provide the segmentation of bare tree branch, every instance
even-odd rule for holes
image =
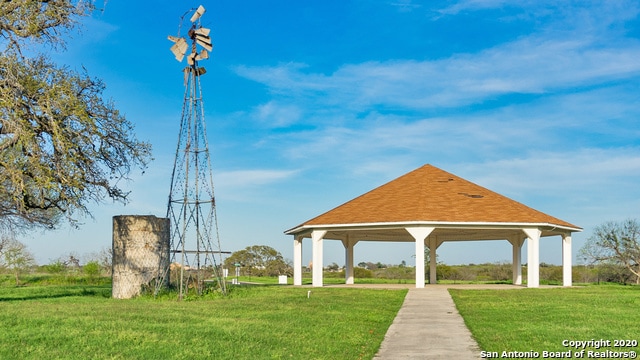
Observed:
[[[612,222],[608,222],[595,228],[592,236],[587,241],[585,245],[580,251],[580,256],[587,261],[593,263],[608,263],[622,265],[629,271],[636,276],[636,283],[640,283],[640,224],[637,220],[629,219],[620,223]]]

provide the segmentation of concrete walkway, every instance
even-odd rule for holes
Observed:
[[[410,288],[402,306],[386,334],[379,351],[374,358],[379,360],[394,359],[480,359],[480,350],[476,342],[472,337],[445,286],[435,285],[420,289]]]

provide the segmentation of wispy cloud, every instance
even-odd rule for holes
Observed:
[[[542,37],[529,37],[474,54],[455,55],[447,59],[431,61],[397,60],[345,65],[330,75],[308,72],[303,66],[289,64],[275,67],[244,67],[236,69],[239,75],[266,84],[275,95],[285,94],[287,98],[307,101],[311,94],[322,105],[338,105],[357,112],[373,106],[403,107],[411,109],[423,109],[460,106],[477,103],[500,96],[513,93],[536,94],[577,86],[586,86],[640,74],[640,42],[632,39],[605,47],[594,47],[594,38],[550,39]]]
[[[613,149],[591,148],[583,148],[572,151],[557,152],[549,151],[537,151],[522,157],[498,160],[481,163],[465,163],[460,165],[469,174],[489,187],[494,186],[507,192],[525,194],[539,194],[544,193],[555,196],[565,194],[578,195],[582,193],[590,197],[605,196],[605,190],[608,197],[616,191],[616,187],[620,189],[629,189],[625,186],[640,179],[640,147],[626,147]],[[593,193],[593,189],[603,189],[602,193]],[[639,189],[635,195],[640,195]],[[503,175],[510,172],[508,177]]]
[[[592,24],[607,25],[617,22],[621,19],[625,20],[634,18],[640,9],[637,2],[630,0],[591,2],[565,2],[538,0],[523,0],[516,2],[505,0],[459,0],[435,11],[442,16],[454,16],[466,12],[471,13],[484,10],[520,9],[522,13],[519,18],[529,18],[544,19],[544,26],[557,28],[560,22],[562,27],[579,27],[583,28]],[[506,21],[514,18],[513,14],[502,18]]]
[[[605,221],[620,220],[630,217],[639,216],[638,210],[640,206],[640,189],[635,185],[640,177],[640,146],[614,149],[585,148],[561,152],[541,151],[530,154],[526,157],[506,159],[479,163],[465,163],[456,165],[457,169],[471,179],[483,186],[513,198],[535,208],[574,223],[589,230],[589,228]]]
[[[400,0],[395,2],[391,3],[391,5],[397,8],[399,12],[410,12],[414,10],[418,9],[422,7],[423,6],[419,4],[415,4],[412,0]]]
[[[224,171],[214,174],[214,181],[218,189],[217,194],[227,199],[232,199],[238,201],[245,201],[254,198],[258,191],[266,186],[271,186],[276,183],[280,183],[290,179],[297,174],[300,170],[285,170],[263,169],[246,169],[242,170],[238,170]]]
[[[588,158],[592,156],[601,168],[634,160],[639,148],[626,146],[640,136],[630,121],[640,115],[640,111],[633,106],[640,72],[640,40],[620,36],[618,29],[631,15],[620,10],[618,5],[605,5],[590,12],[581,7],[570,9],[568,4],[552,14],[556,19],[526,36],[473,53],[461,53],[435,60],[393,59],[341,65],[332,72],[318,72],[306,64],[288,63],[275,66],[240,66],[235,69],[238,75],[266,85],[272,96],[271,100],[257,107],[254,116],[257,120],[272,116],[274,127],[292,125],[298,122],[314,125],[303,130],[269,134],[261,139],[261,147],[270,148],[292,164],[313,164],[318,167],[365,176],[372,174],[388,178],[425,163],[440,164],[494,164],[483,168],[498,177],[521,179],[507,175],[528,169],[527,164],[544,173],[556,189],[586,189],[588,184],[577,188],[570,182],[573,173],[601,184],[609,173],[588,173]],[[505,6],[504,1],[462,1],[447,11],[452,13]],[[550,11],[548,5],[529,2],[518,5],[542,14]],[[521,181],[521,186],[512,188],[514,193],[531,189]],[[629,5],[629,13],[637,13],[637,6]],[[495,183],[509,191],[508,184]],[[512,102],[509,97],[525,96]]]
[[[244,170],[226,171],[218,173],[215,177],[218,185],[228,187],[245,187],[258,186],[286,179],[296,174],[298,170],[275,170],[253,169],[251,170]]]
[[[290,161],[317,161],[340,159],[331,166],[343,165],[351,168],[362,165],[366,159],[396,159],[410,157],[419,162],[443,161],[464,158],[482,161],[507,157],[526,157],[529,153],[538,149],[552,149],[559,153],[585,147],[603,146],[613,148],[624,146],[638,138],[640,134],[631,122],[640,115],[640,110],[633,106],[637,88],[621,86],[545,97],[522,104],[508,104],[501,107],[470,113],[457,113],[446,116],[426,117],[405,116],[394,114],[372,113],[363,118],[345,118],[345,114],[333,114],[344,118],[339,124],[284,134],[274,134],[263,140],[263,146],[272,146]]]
[[[257,106],[254,110],[252,116],[267,126],[272,127],[285,127],[298,122],[302,115],[302,110],[298,106],[290,104],[280,104],[275,101],[271,101]]]
[[[420,110],[457,107],[481,103],[511,94],[542,94],[575,87],[596,85],[640,75],[640,40],[624,37],[624,23],[640,13],[640,6],[634,2],[606,2],[599,5],[560,4],[533,1],[507,5],[505,1],[491,0],[468,0],[455,3],[441,12],[455,14],[464,10],[472,11],[506,6],[519,7],[525,12],[548,13],[551,18],[529,35],[473,53],[459,53],[437,60],[391,59],[343,65],[332,72],[315,72],[312,66],[294,62],[271,66],[238,66],[234,69],[238,75],[265,85],[276,99],[292,104],[304,104],[304,108],[319,109],[330,107],[340,107],[342,111],[362,112],[377,107]],[[269,108],[273,101],[262,106]]]

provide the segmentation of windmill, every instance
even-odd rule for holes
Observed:
[[[177,36],[169,36],[168,39],[174,43],[170,49],[180,63],[187,57],[187,66],[183,69],[185,89],[177,149],[172,173],[167,215],[171,222],[171,242],[170,247],[172,268],[165,271],[165,276],[176,277],[175,281],[178,285],[180,299],[193,288],[200,295],[205,289],[205,283],[210,282],[225,294],[226,287],[221,275],[222,254],[227,252],[221,251],[213,183],[212,170],[204,117],[203,99],[200,78],[207,71],[197,63],[208,58],[213,46],[209,35],[210,29],[202,27],[200,19],[205,12],[204,6],[199,6],[190,18],[191,25],[185,37],[180,35],[180,29],[185,16],[195,9],[188,11],[182,16]]]

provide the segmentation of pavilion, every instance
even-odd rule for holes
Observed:
[[[425,283],[424,246],[430,249],[430,284],[436,284],[436,250],[445,241],[508,240],[513,246],[513,284],[522,285],[521,252],[523,244],[527,239],[527,287],[539,287],[539,242],[542,237],[560,236],[562,247],[563,286],[572,286],[572,274],[571,233],[582,231],[582,228],[541,212],[466,180],[427,164],[284,232],[294,236],[294,285],[302,285],[302,240],[310,237],[312,245],[312,286],[317,287],[323,286],[323,240],[341,240],[345,249],[345,280],[347,284],[354,284],[354,245],[362,241],[415,242],[416,274],[416,288],[423,288]]]

